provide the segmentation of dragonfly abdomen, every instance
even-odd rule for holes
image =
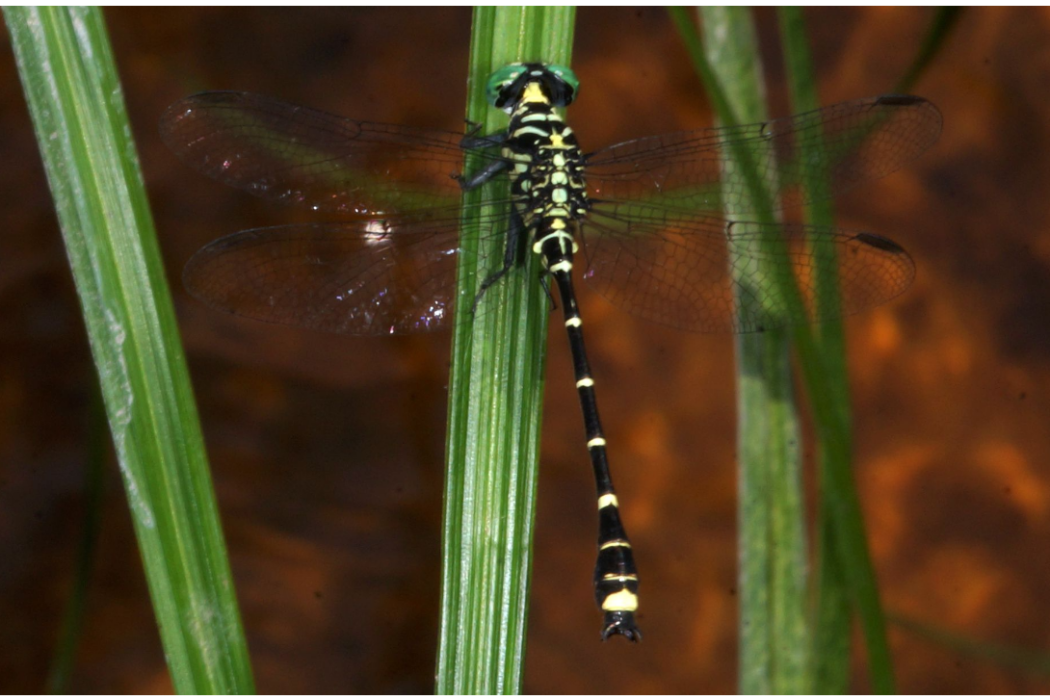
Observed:
[[[575,382],[584,418],[587,448],[595,476],[599,517],[598,552],[594,576],[596,601],[604,613],[602,639],[619,633],[633,642],[642,636],[634,623],[634,613],[638,606],[638,576],[629,539],[621,520],[618,499],[612,482],[606,449],[606,441],[599,416],[594,381],[586,354],[582,325],[572,281],[572,251],[558,255],[552,242],[545,246],[545,262],[558,287],[564,313],[564,320],[573,359]]]

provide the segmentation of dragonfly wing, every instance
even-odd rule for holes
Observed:
[[[771,225],[748,222],[729,222],[715,218],[677,216],[658,209],[620,206],[593,212],[581,229],[587,266],[583,277],[601,294],[626,311],[661,324],[696,332],[751,332],[799,324],[823,322],[874,307],[900,294],[912,283],[915,266],[907,253],[893,242],[873,234],[793,224]],[[839,308],[817,308],[815,271],[822,258],[837,262]],[[801,294],[802,308],[788,304],[779,295],[779,277],[794,279]]]
[[[766,192],[787,204],[833,196],[862,183],[888,175],[919,156],[937,140],[943,120],[935,105],[919,97],[892,95],[840,103],[793,116],[755,124],[681,132],[629,141],[592,153],[587,160],[587,175],[594,200],[644,200],[648,203],[710,212],[735,211],[745,204],[750,187],[744,172],[731,160],[744,152],[755,164]],[[809,191],[802,185],[806,176],[821,184],[821,191]]]
[[[462,173],[464,152],[460,145],[463,133],[359,121],[250,93],[236,92],[205,92],[177,101],[164,114],[159,125],[163,141],[185,162],[205,174],[227,184],[268,200],[360,216],[423,211],[459,202],[460,188],[453,176]],[[499,158],[493,153],[471,151],[487,158]]]
[[[182,277],[191,294],[217,309],[262,321],[353,335],[388,335],[437,329],[449,324],[454,300],[458,234],[456,225],[400,230],[395,225],[371,226],[344,223],[282,226],[244,231],[215,240],[197,252],[187,264]]]

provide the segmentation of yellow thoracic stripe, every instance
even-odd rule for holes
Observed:
[[[547,131],[541,128],[533,126],[523,126],[513,132],[512,136],[516,137],[523,134],[534,134],[540,136],[548,136]]]

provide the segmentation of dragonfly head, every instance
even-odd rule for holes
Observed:
[[[565,107],[573,101],[579,88],[579,82],[574,72],[567,67],[555,64],[529,63],[515,63],[503,67],[491,75],[486,86],[486,97],[491,105],[510,113],[521,100],[528,85],[537,84],[543,94],[554,107]]]

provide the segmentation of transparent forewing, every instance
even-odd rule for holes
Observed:
[[[684,215],[677,218],[658,208],[607,206],[593,213],[582,229],[585,261],[584,279],[611,302],[629,312],[655,322],[693,332],[751,332],[799,324],[817,323],[877,306],[905,291],[914,277],[914,265],[907,253],[893,242],[873,234],[792,224],[772,225]],[[815,270],[823,254],[838,262],[840,309],[825,312],[817,308]],[[801,308],[780,297],[780,279],[793,279],[801,294]]]
[[[757,167],[765,192],[785,203],[797,203],[813,196],[801,187],[805,175],[824,185],[819,196],[832,196],[867,181],[883,177],[915,159],[935,142],[941,130],[941,115],[934,105],[921,98],[909,96],[885,96],[830,105],[818,110],[756,124],[675,133],[629,141],[600,150],[588,157],[586,171],[591,196],[597,200],[638,200],[650,204],[707,212],[715,215],[740,208],[747,201],[748,185],[744,174],[732,159],[745,152]]]
[[[387,335],[435,330],[450,323],[454,303],[459,219],[444,219],[441,223],[391,222],[291,225],[245,231],[220,238],[198,251],[185,267],[183,281],[193,295],[217,309],[258,320],[352,335]]]
[[[460,146],[462,133],[359,121],[253,94],[238,92],[205,92],[184,99],[169,107],[159,125],[164,142],[186,163],[213,178],[262,198],[324,211],[360,215],[423,212],[452,205],[460,200],[460,186],[452,176],[462,174],[464,151]],[[481,157],[498,158],[494,153],[480,152]]]
[[[731,220],[746,202],[749,183],[731,158],[744,154],[757,166],[761,185],[781,202],[803,201],[802,181],[823,182],[822,197],[892,172],[927,149],[939,135],[941,119],[935,107],[918,97],[884,97],[846,103],[762,124],[687,132],[625,142],[590,155],[585,166],[594,209],[579,224],[588,265],[583,276],[611,301],[644,318],[691,331],[747,331],[826,320],[839,312],[816,308],[814,272],[818,256],[835,254],[843,313],[853,313],[889,300],[907,287],[914,273],[910,257],[894,243],[874,235],[792,225],[765,225]],[[463,173],[464,151],[460,133],[357,121],[251,94],[220,92],[195,95],[171,106],[160,126],[166,143],[189,164],[213,178],[267,199],[346,215],[352,222],[274,227],[238,233],[205,246],[188,264],[183,278],[192,293],[216,308],[260,320],[348,334],[369,335],[425,331],[448,324],[452,311],[461,218],[481,218],[481,236],[504,238],[512,222],[509,214],[496,214],[493,199],[461,205],[461,187],[452,176]],[[798,284],[802,304],[792,304],[778,296],[789,276]],[[494,147],[476,151],[482,168],[502,160]],[[490,273],[501,267],[502,252],[478,263]]]

